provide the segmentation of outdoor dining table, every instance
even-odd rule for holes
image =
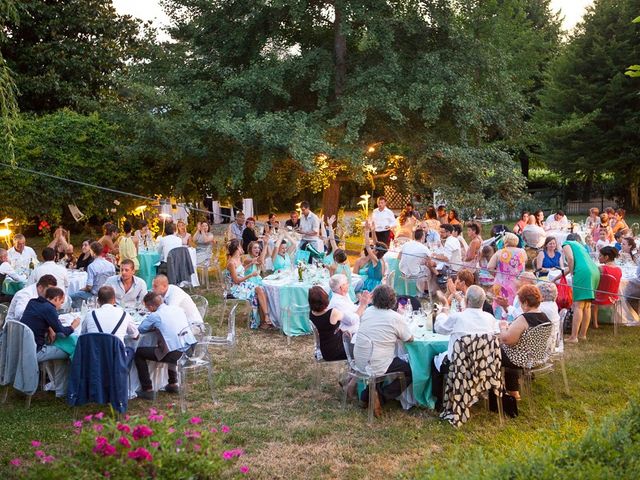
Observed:
[[[434,409],[435,403],[432,394],[432,381],[431,376],[433,359],[440,353],[447,351],[449,340],[449,336],[426,331],[423,335],[414,336],[414,341],[403,344],[408,355],[408,359],[412,373],[412,383],[413,397],[416,405]]]
[[[145,280],[148,290],[152,290],[152,282],[157,274],[157,266],[160,262],[160,254],[154,250],[140,250],[137,257],[139,264],[139,269],[136,275]],[[190,246],[188,249],[194,272],[191,276],[191,282],[192,286],[196,287],[200,285],[197,272],[196,249]]]

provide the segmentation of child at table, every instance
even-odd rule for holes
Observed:
[[[478,264],[479,268],[478,279],[479,283],[485,290],[489,288],[493,285],[494,281],[494,276],[489,272],[488,267],[489,262],[495,252],[494,248],[490,245],[485,245],[487,246],[482,247],[480,256]]]

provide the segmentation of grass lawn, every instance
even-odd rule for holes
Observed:
[[[520,405],[521,415],[500,428],[497,416],[480,410],[465,427],[456,430],[439,420],[428,410],[416,409],[406,412],[395,406],[385,408],[385,415],[372,426],[366,424],[366,412],[353,404],[341,410],[336,368],[323,365],[320,389],[315,386],[311,336],[294,338],[289,346],[283,336],[276,333],[253,332],[246,329],[245,316],[241,315],[238,322],[239,334],[238,346],[230,360],[226,351],[214,355],[219,404],[214,406],[207,398],[203,382],[190,403],[190,414],[196,414],[208,421],[223,422],[231,426],[230,442],[245,449],[248,456],[242,460],[251,468],[249,478],[448,478],[478,472],[475,467],[479,458],[502,459],[511,457],[524,458],[532,451],[559,439],[577,439],[591,422],[597,422],[602,416],[623,409],[630,397],[637,397],[640,377],[640,329],[623,328],[617,338],[609,326],[591,332],[587,343],[567,347],[567,365],[572,396],[562,394],[560,373],[536,379],[533,386],[533,399],[524,399]],[[26,410],[20,396],[11,391],[8,404],[0,406],[0,469],[11,471],[7,460],[19,456],[27,459],[32,453],[30,441],[36,439],[47,445],[47,452],[57,456],[67,448],[73,436],[70,427],[74,411],[50,393],[36,393],[30,409]],[[208,295],[212,304],[207,320],[217,328],[220,308],[215,295]],[[130,404],[130,413],[145,413],[152,403],[134,399]],[[162,393],[159,406],[175,401],[177,397]],[[81,414],[96,412],[100,407],[81,408]]]

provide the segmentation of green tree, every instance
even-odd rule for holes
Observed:
[[[640,184],[640,140],[637,134],[640,129],[640,98],[637,92],[637,85],[625,73],[630,58],[640,58],[639,25],[630,23],[640,9],[640,0],[597,0],[589,9],[570,42],[552,66],[548,83],[542,96],[542,106],[537,115],[537,121],[548,134],[539,158],[568,178],[589,181],[611,175],[626,193],[631,207],[637,210],[640,206],[639,190]]]
[[[0,51],[0,158],[7,159],[11,162],[14,162],[13,141],[14,143],[13,131],[14,125],[18,110],[16,100],[16,88],[9,68]],[[6,38],[6,34],[5,27],[8,22],[15,22],[17,18],[15,7],[11,0],[0,0],[0,41]]]
[[[70,0],[60,1],[38,0],[22,0],[16,3],[17,16],[8,19],[3,30],[4,37],[0,38],[0,52],[14,73],[19,93],[18,101],[21,110],[26,112],[45,113],[66,107],[79,111],[92,112],[96,107],[96,102],[106,96],[113,94],[114,72],[124,69],[127,61],[133,57],[138,47],[139,22],[131,17],[117,15],[111,1],[93,0]]]

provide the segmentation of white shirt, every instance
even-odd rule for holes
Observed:
[[[166,293],[164,296],[164,303],[168,305],[180,307],[184,312],[190,325],[196,323],[202,324],[203,320],[197,307],[189,295],[176,285],[169,285]]]
[[[154,329],[159,330],[160,334],[164,340],[170,352],[175,351],[184,351],[196,342],[184,312],[179,307],[162,304],[158,308],[156,312],[152,313],[145,318],[138,329],[140,333],[145,333]]]
[[[147,292],[147,286],[144,280],[136,276],[132,277],[133,283],[127,292],[125,290],[124,285],[120,275],[115,275],[108,278],[104,285],[113,287],[118,305],[125,308],[136,308],[142,301]]]
[[[372,307],[368,307],[361,318],[361,322],[354,348],[355,365],[362,370],[367,370],[368,366],[375,375],[384,374],[395,357],[396,344],[397,340],[409,341],[412,337],[408,324],[403,316],[392,310],[383,310]],[[366,339],[370,340],[373,348],[369,351]]]
[[[138,329],[130,315],[124,312],[123,308],[110,304],[104,304],[99,308],[87,313],[82,323],[81,331],[81,335],[89,333],[100,333],[92,315],[95,313],[103,333],[111,333],[118,323],[124,313],[125,317],[122,323],[113,334],[117,337],[124,343],[124,339],[126,335],[134,338],[139,335]]]
[[[335,309],[339,311],[343,314],[343,318],[340,323],[340,330],[351,333],[352,337],[357,332],[360,324],[360,318],[357,313],[358,307],[350,298],[348,295],[344,296],[333,291],[328,308]]]
[[[37,283],[40,278],[45,274],[49,274],[55,277],[57,281],[57,287],[62,289],[66,294],[69,284],[69,280],[67,270],[65,267],[57,264],[53,261],[45,261],[35,268],[31,274],[28,281],[29,284]]]
[[[378,208],[375,208],[372,213],[372,217],[375,224],[375,232],[381,232],[385,231],[395,226],[396,222],[396,219],[393,211],[386,207],[382,211]]]
[[[570,225],[569,219],[565,216],[567,215],[562,216],[560,220],[555,220],[555,214],[550,214],[547,218],[545,222],[546,226],[550,229],[556,230],[560,230]]]
[[[3,262],[0,266],[0,274],[3,274],[10,279],[15,282],[25,282],[28,278],[24,275],[18,274],[9,262]]]
[[[15,267],[28,268],[29,264],[31,260],[37,265],[38,261],[37,256],[34,250],[30,246],[25,246],[21,253],[16,251],[14,246],[8,250],[8,254],[9,262],[13,264]]]
[[[482,334],[491,334],[499,332],[498,323],[494,317],[480,308],[467,308],[461,312],[457,312],[450,315],[438,315],[437,319],[434,325],[434,331],[437,333],[450,336],[447,352],[440,354],[433,360],[439,371],[445,355],[452,359],[454,343],[465,335]]]
[[[6,320],[20,321],[29,301],[38,297],[37,289],[35,284],[26,287],[18,291],[13,297],[9,307]]]
[[[160,238],[157,248],[157,252],[161,255],[161,261],[166,262],[168,254],[172,249],[177,248],[183,246],[181,238],[174,234],[170,234]]]
[[[318,217],[313,212],[309,211],[309,213],[306,217],[303,213],[300,217],[300,231],[302,232],[314,232],[318,233],[320,228],[320,221]],[[314,241],[318,240],[318,235],[310,235],[303,233],[302,239],[308,241]]]
[[[424,244],[414,240],[412,240],[403,244],[401,251],[401,256],[399,264],[399,271],[405,275],[414,276],[420,275],[422,269],[426,268],[424,261],[424,259],[428,258],[430,254],[429,248]]]
[[[448,259],[447,263],[448,263],[451,270],[455,272],[462,268],[462,261],[461,246],[459,240],[451,235],[446,239],[444,246],[444,254]]]
[[[526,245],[532,248],[542,248],[544,244],[546,237],[546,233],[542,227],[535,225],[528,224],[524,228],[522,234],[523,239]]]

